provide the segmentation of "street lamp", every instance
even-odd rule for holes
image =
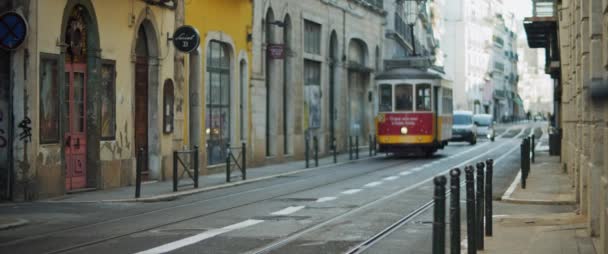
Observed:
[[[404,0],[405,8],[405,22],[410,26],[411,40],[413,52],[413,55],[416,56],[416,48],[414,34],[414,27],[419,16],[421,9],[422,4],[427,0]]]

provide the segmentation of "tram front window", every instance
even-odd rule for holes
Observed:
[[[427,84],[423,84],[421,85],[417,85],[416,88],[416,95],[417,93],[416,101],[417,107],[416,105],[416,110],[419,111],[430,111],[432,110],[431,101],[431,86]]]
[[[413,109],[413,90],[412,85],[406,84],[395,85],[395,105],[396,111],[412,111]]]
[[[382,112],[392,112],[392,86],[387,84],[383,84],[379,86],[379,111]]]

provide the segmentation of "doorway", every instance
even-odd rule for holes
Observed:
[[[149,75],[147,38],[146,32],[143,26],[140,26],[138,33],[136,45],[135,81],[135,110],[134,129],[136,154],[139,155],[140,151],[143,150],[142,158],[139,159],[143,163],[142,168],[142,179],[147,180],[149,177],[149,162],[148,157],[149,153],[148,138],[148,92],[149,82],[148,77]]]

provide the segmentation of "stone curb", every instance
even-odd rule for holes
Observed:
[[[16,221],[14,222],[4,224],[0,224],[0,231],[5,230],[11,229],[27,225],[29,222],[28,220],[22,219],[16,219]]]
[[[36,201],[43,203],[138,203],[136,202],[146,203],[170,201],[175,200],[181,197],[187,196],[209,191],[247,184],[262,181],[279,177],[292,175],[307,172],[318,170],[330,167],[339,166],[375,158],[380,155],[363,158],[356,160],[354,160],[321,166],[314,168],[302,169],[284,173],[260,177],[238,182],[222,184],[205,188],[195,189],[180,192],[158,195],[150,197],[126,199],[101,200],[93,201],[76,201],[54,200]]]

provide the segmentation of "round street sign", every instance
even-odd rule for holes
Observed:
[[[26,38],[28,33],[28,27],[24,17],[18,13],[14,12],[7,12],[0,15],[0,48],[7,50],[14,50],[18,48],[22,45]]]
[[[172,41],[176,49],[182,52],[186,52],[186,53],[190,52],[194,50],[199,46],[200,42],[200,36],[198,32],[195,28],[191,26],[186,25],[177,28],[174,33]]]

